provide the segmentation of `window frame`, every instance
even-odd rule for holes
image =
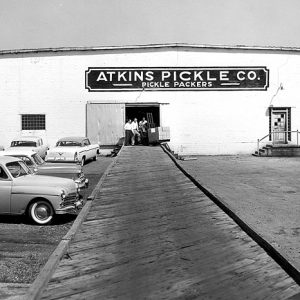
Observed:
[[[42,131],[46,130],[46,114],[21,114],[21,131],[33,131],[31,130],[38,131]]]

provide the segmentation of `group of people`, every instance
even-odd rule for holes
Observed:
[[[134,145],[135,145],[137,141],[138,144],[148,145],[148,137],[147,133],[148,125],[147,121],[144,116],[140,122],[138,122],[137,118],[134,118],[134,120],[128,119],[124,127],[125,131],[125,146]]]

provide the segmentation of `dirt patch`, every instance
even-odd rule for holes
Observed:
[[[300,205],[299,199],[300,193],[299,176],[300,162],[299,158],[260,158],[249,156],[198,156],[197,160],[189,161],[180,161],[179,163],[206,188],[230,207],[245,221],[269,242],[296,267],[300,269],[299,233]]]

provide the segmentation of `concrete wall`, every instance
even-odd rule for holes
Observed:
[[[256,149],[256,139],[267,134],[269,129],[267,109],[281,82],[284,89],[280,90],[271,103],[275,106],[292,106],[292,130],[300,129],[300,110],[298,104],[300,80],[300,59],[297,52],[292,53],[239,50],[209,50],[177,49],[153,50],[74,52],[58,54],[36,54],[4,55],[0,57],[0,97],[1,101],[0,120],[0,145],[8,146],[11,139],[20,134],[34,134],[43,136],[52,147],[58,138],[71,135],[86,135],[86,105],[87,101],[102,102],[157,102],[170,104],[161,106],[162,126],[171,126],[171,146],[178,154],[229,154],[250,153]],[[88,92],[85,88],[85,70],[89,67],[149,67],[165,67],[258,66],[266,66],[270,71],[270,83],[267,91],[213,91],[107,92]],[[21,114],[28,113],[46,114],[46,131],[32,132],[21,132]]]

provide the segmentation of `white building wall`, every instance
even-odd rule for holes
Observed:
[[[46,115],[46,131],[32,133],[43,136],[52,147],[58,138],[71,135],[86,135],[86,105],[87,101],[112,102],[149,102],[170,103],[161,106],[162,126],[171,126],[171,146],[175,152],[182,154],[227,154],[250,153],[256,149],[256,139],[267,134],[269,129],[268,107],[281,82],[284,87],[271,102],[275,106],[292,106],[292,130],[300,129],[300,111],[298,105],[300,78],[300,58],[297,52],[293,53],[233,50],[224,51],[218,50],[184,50],[179,49],[153,50],[79,52],[72,52],[57,54],[29,54],[5,56],[0,57],[0,96],[1,100],[0,121],[0,144],[7,147],[11,139],[20,134],[28,134],[32,132],[21,132],[21,114],[33,113]],[[266,66],[270,71],[270,83],[267,91],[196,91],[124,92],[88,92],[85,88],[85,71],[89,67],[211,67],[213,66]]]

